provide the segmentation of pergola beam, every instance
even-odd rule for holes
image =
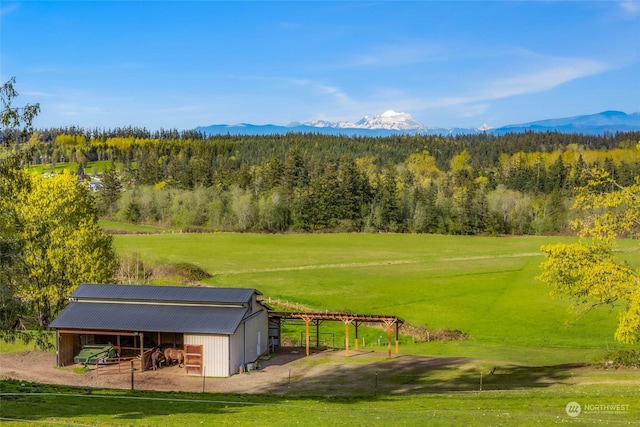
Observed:
[[[310,339],[309,332],[309,325],[312,321],[316,323],[316,346],[319,346],[319,325],[323,320],[336,321],[342,321],[345,325],[345,342],[346,356],[349,356],[349,324],[353,323],[355,327],[355,349],[358,350],[358,328],[361,323],[383,323],[387,325],[388,346],[388,357],[391,358],[391,326],[395,324],[395,352],[399,354],[399,328],[405,321],[397,316],[382,315],[342,313],[322,312],[270,312],[269,316],[273,318],[286,319],[301,319],[305,322],[306,352],[307,357],[310,353],[309,344]]]

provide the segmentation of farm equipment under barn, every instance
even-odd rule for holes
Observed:
[[[74,358],[74,363],[82,364],[86,366],[90,364],[107,364],[116,362],[117,355],[114,345],[83,345],[81,351]]]

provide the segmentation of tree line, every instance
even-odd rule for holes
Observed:
[[[565,232],[571,219],[568,211],[575,189],[585,185],[588,171],[596,168],[608,171],[621,185],[630,185],[640,173],[640,156],[635,147],[640,134],[632,132],[598,136],[552,133],[453,136],[407,135],[387,137],[353,137],[312,134],[295,134],[260,136],[203,135],[197,132],[159,131],[154,133],[136,127],[104,131],[65,128],[39,130],[23,143],[24,162],[31,164],[77,163],[79,174],[90,172],[101,175],[103,185],[96,198],[101,215],[129,222],[158,224],[194,230],[276,232],[299,231],[368,231],[463,234],[544,234]],[[91,161],[108,161],[110,166],[91,171],[88,166]]]

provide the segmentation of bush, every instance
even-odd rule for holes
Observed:
[[[633,367],[640,368],[640,349],[608,349],[603,355],[602,362],[605,367],[612,367],[616,368],[625,367]]]

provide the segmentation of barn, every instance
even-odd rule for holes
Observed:
[[[149,352],[157,346],[183,348],[186,354],[185,371],[189,374],[226,377],[238,372],[241,366],[255,361],[259,356],[268,351],[269,308],[261,302],[261,295],[257,290],[248,288],[229,288],[105,284],[82,284],[70,296],[70,303],[49,326],[56,331],[57,366],[73,365],[75,355],[86,345],[114,345],[120,359],[139,359],[143,370],[150,367]]]

